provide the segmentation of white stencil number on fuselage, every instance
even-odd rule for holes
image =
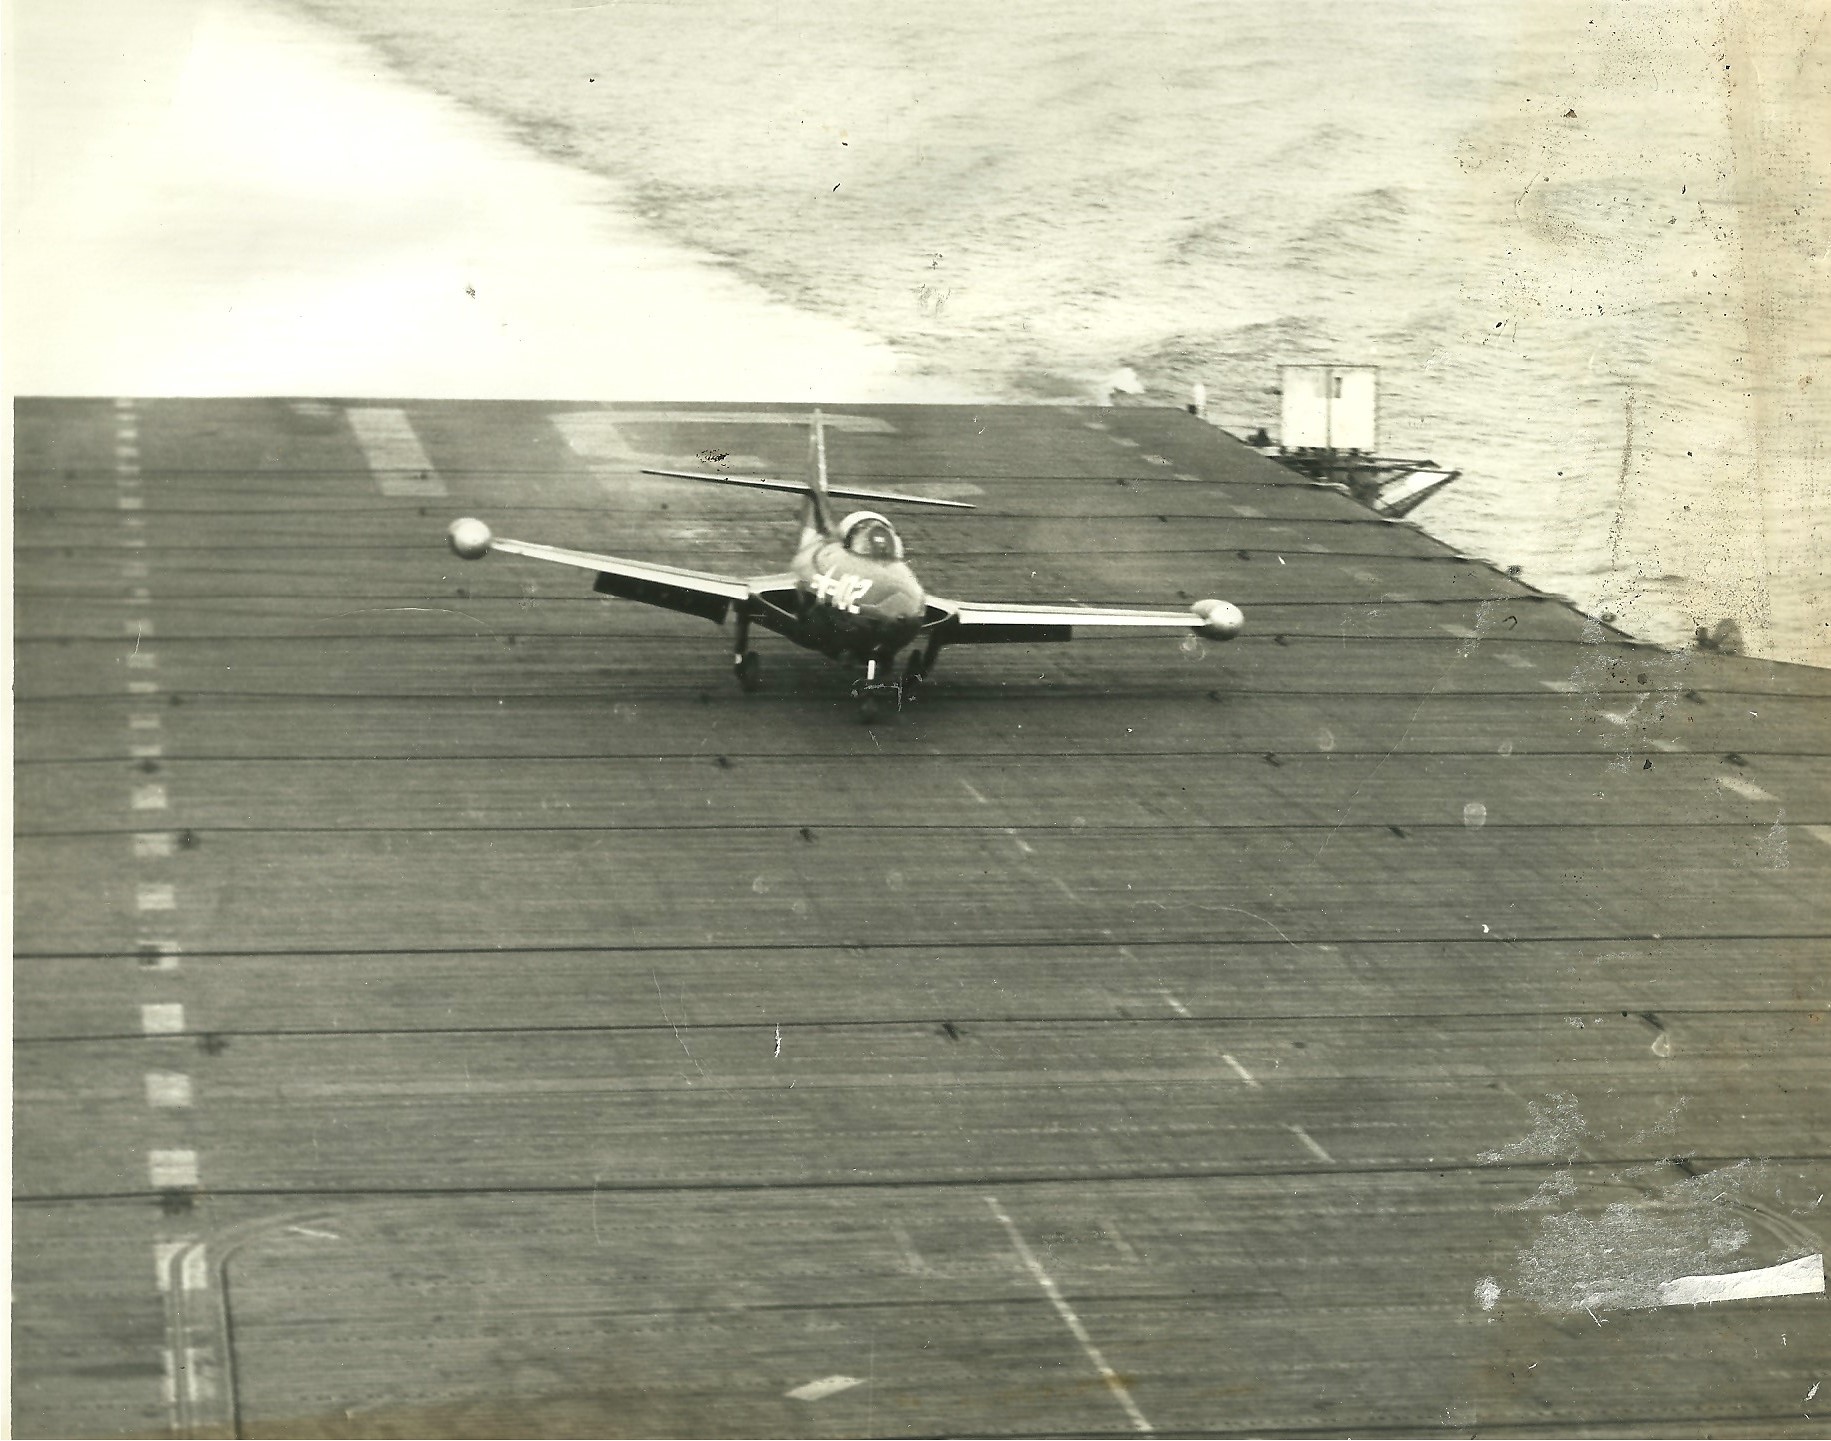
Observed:
[[[839,577],[829,571],[813,577],[812,587],[816,596],[838,609],[854,615],[860,613],[860,603],[873,585],[871,578],[853,575]]]

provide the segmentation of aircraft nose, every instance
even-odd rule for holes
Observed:
[[[1203,621],[1202,632],[1214,639],[1227,640],[1237,635],[1243,627],[1243,615],[1237,607],[1230,603],[1216,599],[1199,601],[1191,608]]]

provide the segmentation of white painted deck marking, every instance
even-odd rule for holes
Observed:
[[[144,1079],[147,1103],[152,1108],[189,1108],[193,1103],[192,1082],[190,1076],[184,1073],[161,1071],[146,1072]]]
[[[968,782],[963,779],[959,782],[969,795],[977,802],[982,805],[990,804],[987,798]]]
[[[1665,1306],[1712,1303],[1721,1301],[1825,1293],[1823,1253],[1816,1253],[1777,1265],[1743,1272],[1680,1277],[1662,1284],[1659,1289],[1659,1304]]]
[[[1116,1222],[1109,1218],[1102,1217],[1101,1224],[1104,1234],[1125,1261],[1130,1264],[1140,1264],[1141,1260],[1140,1256],[1123,1235]]]
[[[1264,512],[1253,506],[1241,504],[1232,504],[1230,507],[1237,516],[1248,518],[1263,518]]]
[[[301,1225],[291,1225],[286,1228],[289,1232],[310,1238],[336,1241],[341,1240],[340,1234]]]
[[[113,399],[113,407],[118,411],[133,411],[137,401],[131,397],[117,397]]]
[[[134,712],[129,714],[128,721],[129,730],[154,730],[162,728],[162,718],[157,712]]]
[[[1179,481],[1195,483],[1199,481],[1199,477],[1191,473],[1180,471],[1175,471],[1174,478]]]
[[[162,810],[167,808],[167,799],[166,790],[163,785],[154,784],[135,787],[132,792],[131,803],[133,810]]]
[[[210,1290],[207,1247],[199,1242],[184,1252],[180,1264],[180,1282],[182,1290],[189,1292]]]
[[[121,518],[122,525],[130,530],[137,531],[143,529],[146,524],[145,517],[140,515],[126,515]],[[145,546],[144,538],[137,540],[130,537],[127,544]]]
[[[1082,422],[1085,428],[1095,431],[1105,431],[1108,429],[1107,425],[1103,422],[1095,420],[1088,420]]]
[[[196,1187],[198,1182],[197,1154],[191,1150],[153,1150],[148,1153],[149,1184],[155,1189]]]
[[[129,745],[129,756],[138,759],[153,759],[161,757],[163,753],[163,745],[152,743],[143,743]]]
[[[174,1002],[144,1003],[140,1008],[143,1034],[158,1035],[183,1034],[186,1028],[183,1004]]]
[[[143,535],[130,534],[123,537],[121,541],[122,547],[131,550],[142,550],[146,548],[146,541]]]
[[[154,636],[154,622],[148,618],[140,617],[128,617],[123,622],[123,629],[126,634],[133,637],[148,638]]]
[[[1251,1088],[1260,1088],[1260,1084],[1253,1075],[1230,1054],[1222,1053],[1221,1059]]]
[[[1498,657],[1502,663],[1515,669],[1528,670],[1536,668],[1533,662],[1524,657],[1512,652],[1501,652]]]
[[[1603,719],[1616,726],[1625,728],[1631,724],[1631,715],[1606,711],[1601,713]]]
[[[924,1275],[933,1274],[933,1270],[918,1251],[908,1230],[900,1224],[891,1224],[890,1230],[902,1253],[905,1267],[911,1274]]]
[[[1185,1005],[1173,994],[1169,990],[1160,988],[1159,993],[1170,1007],[1181,1017],[1188,1018],[1192,1015]]]
[[[175,909],[175,888],[169,884],[141,884],[136,889],[135,903],[137,911],[144,912],[170,911]]]
[[[1077,1315],[1035,1255],[1016,1225],[1000,1206],[996,1198],[987,1196],[986,1201],[993,1214],[1006,1230],[1020,1259],[1044,1292],[1067,1327],[1131,1421],[1136,1431],[1153,1435],[1153,1428],[1138,1407],[1124,1382],[1108,1364]]]
[[[215,1388],[207,1369],[214,1364],[213,1353],[206,1347],[188,1347],[186,1353],[186,1370],[185,1379],[187,1395],[193,1404],[214,1398]]]
[[[122,564],[121,571],[122,579],[144,579],[148,577],[148,567],[144,561],[127,561]]]
[[[1831,847],[1831,826],[1819,824],[1809,824],[1799,827],[1813,838],[1826,845]]]
[[[1750,800],[1770,802],[1775,802],[1776,798],[1758,785],[1734,775],[1719,775],[1715,778],[1718,785]]]
[[[156,695],[160,693],[159,682],[147,680],[134,680],[127,683],[127,693],[131,695],[144,696]]]
[[[1022,854],[1027,855],[1034,854],[1034,848],[1018,835],[1015,828],[1007,828],[1006,832],[1012,839]]]
[[[1560,693],[1569,694],[1576,693],[1579,688],[1576,683],[1566,679],[1558,680],[1541,679],[1539,683],[1546,689]]]
[[[1685,747],[1677,741],[1668,739],[1649,739],[1647,743],[1652,747],[1666,753],[1684,753]]]
[[[1146,462],[1161,466],[1169,466],[1173,463],[1165,457],[1154,453],[1145,453],[1142,457]]]
[[[155,1242],[155,1264],[158,1290],[163,1294],[170,1291],[170,1262],[186,1247],[192,1244],[194,1238],[186,1237],[175,1240]]]
[[[1131,438],[1120,436],[1111,436],[1110,438],[1115,444],[1125,448],[1138,448],[1139,442]]]
[[[1065,897],[1078,904],[1078,897],[1072,889],[1063,881],[1059,878],[1051,878],[1053,885],[1062,892]]]
[[[170,832],[143,832],[132,835],[133,854],[136,859],[151,859],[171,857],[175,852],[175,835]]]
[[[815,1401],[862,1384],[862,1379],[843,1375],[833,1375],[798,1386],[785,1393],[789,1398],[805,1401]]]
[[[127,603],[131,605],[146,605],[151,603],[150,591],[142,587],[133,589],[127,597]]]
[[[177,970],[182,948],[176,941],[165,939],[153,939],[141,938],[134,943],[143,967],[165,971]]]
[[[126,511],[134,511],[143,510],[144,502],[140,496],[128,494],[117,495],[117,508]]]
[[[380,494],[391,497],[445,496],[448,492],[419,441],[404,410],[387,407],[353,407],[345,411],[349,426],[364,454]]]
[[[1449,623],[1439,623],[1439,629],[1454,637],[1466,639],[1479,639],[1479,633],[1471,628],[1457,624]]]
[[[138,669],[156,669],[158,664],[157,652],[143,651],[130,652],[127,658],[127,664],[129,668]]]
[[[1300,1142],[1322,1161],[1333,1164],[1333,1159],[1307,1132],[1303,1127],[1290,1123],[1287,1127]]]

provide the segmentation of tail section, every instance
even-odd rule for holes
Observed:
[[[824,437],[824,418],[817,408],[812,415],[810,426],[810,445],[808,465],[808,497],[803,514],[803,529],[816,531],[824,537],[834,533],[832,516],[829,503],[826,451]]]

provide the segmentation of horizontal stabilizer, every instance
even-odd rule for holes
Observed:
[[[644,468],[642,473],[652,475],[750,487],[804,495],[813,489],[804,482],[758,477],[748,477],[723,474],[685,472]],[[826,493],[834,497],[937,507],[971,509],[975,507],[966,502],[829,485]]]

